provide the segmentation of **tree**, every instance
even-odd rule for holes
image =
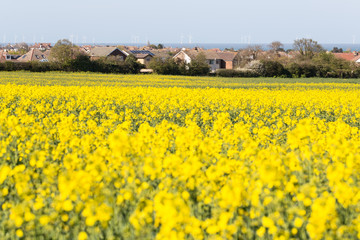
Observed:
[[[284,49],[283,50],[284,45],[279,41],[274,41],[268,45],[270,46],[269,47],[272,52],[274,52],[283,51]]]
[[[251,45],[244,49],[239,50],[239,52],[236,56],[235,59],[237,63],[237,66],[235,67],[243,67],[250,62],[255,60],[259,59],[260,54],[263,50],[261,46],[262,45]]]
[[[72,44],[72,42],[66,39],[62,39],[57,42],[51,50],[50,56],[50,60],[63,64],[67,64],[68,63],[78,55],[79,55],[79,48]]]
[[[160,43],[158,45],[152,44],[148,44],[148,48],[149,47],[153,49],[163,49],[164,47],[164,45]]]
[[[326,66],[330,68],[331,70],[335,71],[340,69],[353,70],[353,66],[355,68],[354,62],[353,64],[352,62],[342,59],[336,58],[334,54],[333,53],[329,53],[323,52],[321,53],[316,55],[312,60],[313,63],[319,66]]]
[[[74,59],[70,60],[70,69],[73,71],[85,71],[83,72],[91,71],[89,72],[94,71],[95,62],[91,62],[90,57],[84,54],[80,54]]]
[[[200,53],[193,59],[192,59],[188,67],[188,74],[192,76],[206,75],[209,74],[210,70],[210,66],[208,64],[206,60],[206,57],[204,53]]]
[[[246,53],[247,51],[248,56],[251,56],[253,60],[254,60],[258,59],[259,55],[263,50],[261,45],[250,45],[252,46],[248,46],[245,50]]]
[[[280,77],[284,76],[288,77],[291,76],[289,72],[285,69],[283,65],[277,61],[266,60],[262,60],[261,63],[263,64],[264,68],[263,76],[266,77]]]
[[[299,52],[302,57],[309,58],[311,59],[315,54],[320,52],[324,50],[323,49],[322,47],[318,42],[311,39],[302,38],[302,39],[295,40],[293,45],[294,49],[294,50],[299,51]]]
[[[146,67],[143,64],[139,63],[134,55],[130,54],[130,55],[126,57],[125,62],[125,66],[126,64],[129,69],[129,72],[134,74],[139,73],[140,70]]]
[[[149,44],[148,47],[150,47],[152,49],[157,49],[157,46],[154,44]]]
[[[334,53],[343,53],[343,49],[342,48],[334,47],[332,51]]]
[[[15,45],[19,50],[18,49],[19,53],[20,54],[24,54],[28,52],[29,51],[29,47],[27,43],[23,42],[22,42],[20,43],[19,43]]]
[[[149,68],[153,69],[155,73],[159,74],[170,75],[184,75],[186,70],[183,63],[177,64],[175,60],[172,58],[168,58],[164,60],[158,57],[155,57],[150,61]]]

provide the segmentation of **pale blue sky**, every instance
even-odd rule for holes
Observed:
[[[303,37],[312,38],[321,43],[360,43],[360,31],[358,23],[359,0],[246,0],[134,0],[130,1],[116,0],[64,0],[60,1],[30,0],[5,1],[1,3],[2,18],[0,22],[0,43],[27,41],[31,42],[36,41],[55,42],[61,38],[71,39],[76,43],[86,42],[119,43],[145,42],[148,40],[152,43],[177,43],[181,42],[206,43],[267,43],[276,40],[286,43],[292,43],[294,39]]]

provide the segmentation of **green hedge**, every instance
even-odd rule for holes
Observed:
[[[256,77],[260,77],[260,75],[254,71],[249,70],[245,71],[236,70],[228,69],[220,69],[216,71],[216,76],[223,77]]]
[[[125,74],[130,73],[139,73],[141,68],[143,68],[143,65],[135,61],[115,62],[106,61],[102,60],[92,61],[86,56],[82,55],[74,59],[69,62],[63,64],[54,62],[12,62],[8,61],[0,64],[0,71],[29,71],[36,72],[59,71],[84,72],[90,72],[113,73],[121,73]]]

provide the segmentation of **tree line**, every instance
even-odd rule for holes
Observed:
[[[311,39],[299,39],[294,41],[293,48],[294,56],[291,57],[281,54],[285,52],[283,44],[278,41],[272,42],[269,46],[270,50],[264,52],[260,46],[249,46],[248,48],[239,50],[235,60],[235,69],[231,70],[223,69],[218,70],[212,74],[204,54],[200,53],[188,64],[174,59],[170,56],[164,59],[156,57],[152,59],[148,67],[158,74],[171,75],[187,75],[194,76],[215,75],[223,77],[318,77],[345,78],[360,78],[360,69],[355,63],[336,58],[333,54],[325,51],[320,44]],[[70,71],[74,72],[81,71],[88,72],[136,74],[145,66],[139,63],[133,55],[129,55],[123,62],[113,58],[100,58],[99,60],[91,61],[88,55],[80,52],[78,47],[65,39],[57,42],[51,50],[50,62],[26,62],[22,63],[8,62],[0,63],[0,70],[10,71],[25,70],[36,72],[55,71]],[[334,48],[334,52],[342,52],[342,49]],[[163,48],[163,45],[159,45],[158,48]]]
[[[133,55],[129,55],[124,61],[118,61],[112,58],[101,58],[92,62],[89,56],[81,52],[79,47],[75,45],[67,39],[62,39],[57,42],[51,50],[51,53],[49,57],[50,62],[15,62],[7,61],[3,63],[0,63],[0,71],[17,71],[22,70],[36,72],[59,71],[84,72],[116,73],[131,74],[139,73],[141,69],[145,67],[143,64],[139,63]]]
[[[302,77],[306,78],[313,77],[336,78],[360,78],[360,67],[353,62],[348,61],[334,57],[336,56],[332,53],[342,53],[344,50],[335,47],[332,52],[326,52],[318,42],[311,39],[304,38],[295,40],[293,44],[293,49],[285,51],[284,46],[281,42],[277,41],[272,42],[269,46],[270,50],[265,51],[258,45],[250,46],[244,49],[239,50],[234,63],[234,69],[219,69],[213,74],[223,77],[276,77],[297,78]],[[164,59],[154,58],[149,66],[158,74],[179,75],[207,75],[212,74],[204,56],[200,54],[187,65],[182,62],[177,62],[173,58]],[[292,51],[293,55],[289,56]]]

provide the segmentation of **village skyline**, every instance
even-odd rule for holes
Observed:
[[[85,46],[89,45],[96,46],[127,46],[132,47],[143,48],[152,45],[152,46],[161,44],[165,48],[172,48],[176,49],[185,48],[194,48],[196,47],[204,49],[215,49],[226,50],[228,49],[239,50],[254,46],[258,46],[265,50],[270,50],[271,43],[174,43],[152,42],[148,41],[147,43],[112,43],[92,42],[94,43],[86,42],[85,43],[79,42],[77,43],[67,39],[75,45],[80,46]],[[324,43],[318,42],[323,48],[324,50],[331,51],[335,48],[341,48],[345,51],[360,51],[360,43]],[[57,41],[53,42],[48,41],[30,42],[19,41],[19,42],[0,43],[0,49],[9,46],[13,46],[24,43],[30,46],[42,43],[52,44],[50,45],[54,46]],[[290,43],[285,43],[281,42],[284,50],[289,50],[293,49],[294,42]]]
[[[173,42],[159,41],[151,41],[147,38],[146,41],[140,41],[137,39],[134,41],[114,41],[110,42],[102,41],[85,41],[89,38],[85,37],[81,37],[83,41],[79,40],[79,37],[74,37],[70,35],[69,37],[65,36],[54,40],[43,38],[38,39],[33,37],[33,40],[26,40],[26,38],[20,38],[14,37],[13,40],[4,37],[0,41],[0,47],[10,44],[25,43],[30,45],[38,43],[50,43],[54,45],[58,40],[62,39],[66,39],[70,41],[76,45],[110,45],[139,46],[145,46],[151,44],[161,44],[165,45],[169,47],[195,47],[210,46],[210,48],[219,47],[217,46],[223,46],[235,48],[237,46],[244,47],[242,46],[260,45],[266,48],[267,45],[274,41],[279,41],[284,44],[285,48],[289,48],[293,45],[293,41],[299,39],[304,38],[313,39],[312,37],[308,36],[299,37],[287,42],[288,41],[282,41],[279,39],[274,39],[268,42],[252,42],[250,37],[247,36],[236,42],[217,42],[213,41],[205,42],[188,40],[186,41]],[[317,41],[321,44],[326,48],[340,45],[347,46],[360,46],[360,37],[359,42],[355,36],[353,36],[353,40],[346,42],[347,41],[342,42],[330,41],[325,42]]]
[[[65,64],[75,60],[84,61],[91,65],[89,61],[105,62],[106,60],[108,64],[118,64],[134,62],[138,62],[140,70],[147,72],[157,71],[157,67],[162,67],[169,63],[177,64],[179,69],[185,63],[185,70],[194,61],[199,63],[208,72],[215,73],[219,70],[223,69],[230,70],[247,70],[253,71],[253,66],[265,61],[273,61],[278,63],[289,64],[289,62],[308,61],[322,52],[328,54],[330,58],[343,60],[356,65],[360,65],[360,55],[357,50],[335,46],[330,50],[325,50],[316,40],[303,38],[295,40],[291,49],[284,49],[285,45],[278,41],[274,41],[266,46],[269,49],[263,49],[261,45],[250,45],[241,49],[227,48],[223,49],[217,48],[208,49],[195,46],[186,48],[180,47],[171,47],[160,44],[150,44],[150,42],[143,46],[107,45],[74,45],[70,40],[66,39],[59,40],[54,46],[50,43],[36,43],[32,46],[25,43],[9,44],[4,47],[0,48],[0,62],[15,64],[41,62],[39,63],[49,62]]]

